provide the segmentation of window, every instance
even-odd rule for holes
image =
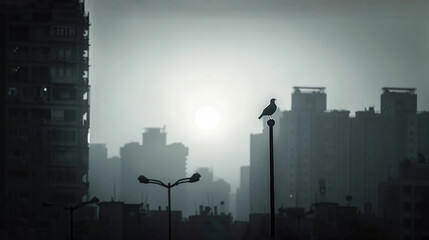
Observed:
[[[54,26],[52,30],[52,34],[56,36],[62,36],[71,37],[76,36],[76,28],[73,26]]]
[[[29,39],[29,26],[23,25],[11,25],[9,29],[10,36],[10,40],[15,40],[20,41],[24,40],[24,41]]]
[[[406,194],[411,194],[412,189],[411,186],[403,186],[403,193]]]
[[[76,119],[76,111],[72,110],[65,110],[64,113],[64,120],[67,121],[75,121]]]
[[[29,74],[28,67],[20,66],[10,66],[8,72],[8,77],[9,81],[23,82],[27,82],[29,77]]]
[[[48,67],[44,67],[38,66],[40,67],[33,67],[33,69],[32,80],[35,82],[41,82],[45,83],[50,82],[50,77],[51,77],[50,73],[50,69]]]
[[[68,130],[62,130],[64,131],[58,130],[50,130],[48,133],[48,139],[52,141],[71,142],[77,141],[76,140],[76,134],[74,131]]]
[[[28,174],[26,170],[23,170],[16,169],[12,170],[9,170],[8,172],[8,176],[12,178],[26,179],[28,176]]]
[[[54,109],[51,112],[51,119],[54,120],[60,121],[64,120],[64,110],[60,110]]]
[[[8,96],[18,96],[19,94],[18,88],[14,87],[9,87],[8,90]]]
[[[56,100],[76,100],[76,91],[75,89],[65,88],[55,88],[53,94],[53,98]]]
[[[53,196],[53,201],[58,202],[75,202],[75,197],[74,193],[54,193]]]
[[[411,227],[412,223],[411,219],[407,218],[404,218],[402,221],[403,228],[407,230],[411,230]]]
[[[408,235],[404,235],[403,238],[403,240],[412,240],[412,236]]]
[[[50,68],[50,76],[54,78],[71,78],[75,76],[75,69],[70,67],[54,67]]]
[[[72,162],[76,161],[77,157],[77,154],[75,152],[63,151],[53,152],[53,160],[55,161],[59,161]]]
[[[10,117],[14,117],[14,118],[18,116],[19,109],[17,108],[9,108],[9,115]]]
[[[403,209],[407,212],[411,212],[412,210],[412,206],[411,202],[403,202]]]
[[[35,120],[42,120],[42,119],[46,120],[50,120],[51,118],[51,110],[49,109],[32,109],[32,119]]]
[[[58,55],[57,55],[59,60],[68,60],[68,61],[72,60],[72,48],[70,47],[63,47],[58,49]]]

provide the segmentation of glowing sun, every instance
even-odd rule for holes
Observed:
[[[195,121],[198,127],[202,129],[202,130],[209,131],[216,129],[219,123],[220,117],[218,111],[214,108],[210,106],[204,106],[197,110],[195,114]]]

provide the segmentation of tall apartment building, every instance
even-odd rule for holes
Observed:
[[[41,213],[41,203],[45,201],[58,202],[66,204],[81,202],[87,193],[89,106],[88,60],[88,37],[89,19],[82,0],[64,0],[60,1],[50,0],[7,0],[0,2],[0,83],[2,87],[1,96],[1,128],[0,191],[3,211],[1,228],[12,237],[17,227],[21,226],[24,232],[34,230],[36,222],[43,221],[45,217]]]
[[[384,88],[381,97],[381,111],[377,112],[373,107],[357,112],[355,117],[349,117],[349,111],[343,110],[326,111],[326,95],[323,88],[303,87],[295,87],[292,96],[292,109],[281,113],[279,124],[273,127],[279,129],[279,133],[275,140],[275,183],[276,209],[280,207],[301,207],[308,208],[314,203],[324,201],[346,204],[346,196],[352,196],[351,204],[367,212],[378,212],[378,185],[391,177],[399,176],[400,162],[408,158],[411,162],[429,161],[429,112],[417,112],[417,96],[413,88]],[[266,212],[269,208],[268,135],[265,128],[262,134],[251,134],[250,165],[250,213]]]
[[[109,201],[118,199],[118,193],[120,193],[121,182],[120,179],[120,158],[116,156],[108,158],[108,152],[106,144],[99,144],[91,143],[89,147],[89,167],[88,172],[90,185],[89,188],[89,193],[91,196],[95,196],[101,201]]]
[[[400,171],[400,163],[406,159],[416,163],[419,153],[427,156],[429,145],[427,140],[429,135],[428,126],[428,112],[417,112],[417,96],[414,88],[382,88],[383,92],[381,96],[381,112],[376,112],[372,106],[368,110],[356,112],[356,117],[351,119],[350,138],[350,192],[354,199],[353,201],[355,205],[367,212],[378,212],[378,186],[380,182],[387,181],[388,178],[399,176]]]
[[[240,185],[236,193],[236,219],[240,221],[248,221],[249,217],[249,195],[250,197],[249,188],[249,180],[250,166],[241,166],[240,171]]]
[[[361,209],[367,212],[371,212],[376,208],[375,204],[378,197],[378,183],[387,180],[388,176],[394,176],[397,166],[395,153],[394,134],[393,122],[388,120],[385,116],[378,112],[372,107],[361,111],[357,111],[355,117],[350,119],[350,173],[349,177],[350,181],[350,193],[353,198],[353,204],[357,206]]]
[[[315,201],[331,201],[343,203],[347,194],[348,152],[348,129],[349,111],[326,111],[326,95],[324,88],[300,87],[295,87],[292,96],[292,111],[284,111],[279,126],[280,130],[279,139],[280,150],[277,169],[282,173],[278,183],[283,186],[276,199],[286,207],[302,207],[309,208]]]
[[[428,205],[429,199],[429,162],[422,161],[421,158],[419,163],[412,163],[410,160],[402,161],[399,176],[390,178],[386,181],[380,183],[379,192],[379,207],[378,212],[379,217],[384,219],[390,232],[389,239],[395,240],[408,239],[429,239],[429,209]]]

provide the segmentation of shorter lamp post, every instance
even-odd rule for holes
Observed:
[[[183,183],[191,183],[199,181],[201,176],[199,173],[194,173],[191,177],[187,178],[183,178],[178,180],[173,184],[172,183],[171,185],[169,181],[168,184],[163,183],[162,181],[153,179],[149,179],[142,175],[138,176],[138,181],[143,184],[155,184],[159,185],[168,189],[168,228],[169,240],[171,240],[171,192],[171,188]]]
[[[73,225],[74,211],[79,208],[86,206],[86,205],[95,203],[99,202],[99,199],[97,197],[93,197],[90,201],[87,201],[79,203],[74,205],[66,206],[60,203],[46,202],[45,202],[41,205],[44,207],[52,207],[54,206],[61,207],[65,210],[69,211],[70,213],[70,240],[73,240]]]

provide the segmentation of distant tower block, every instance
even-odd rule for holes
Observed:
[[[326,111],[327,108],[326,93],[324,92],[325,88],[323,87],[294,87],[294,92],[292,95],[292,110],[299,111],[304,111],[321,112]]]
[[[415,93],[416,88],[393,88],[385,87],[381,96],[381,112],[386,115],[390,117],[396,117],[399,115],[411,113],[409,114],[416,114],[417,110],[417,96]]]

